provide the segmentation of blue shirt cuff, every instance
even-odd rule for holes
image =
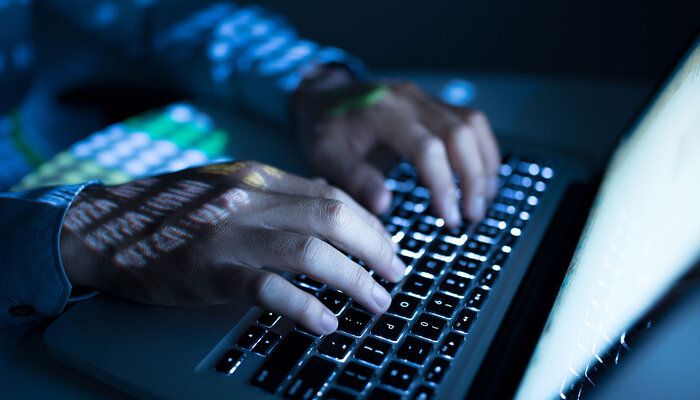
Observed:
[[[92,181],[85,184],[38,189],[26,191],[0,193],[0,225],[3,229],[0,233],[0,271],[3,278],[0,282],[0,330],[40,320],[61,313],[69,299],[72,287],[65,274],[60,255],[60,234],[66,212],[76,197],[84,188],[99,182]]]

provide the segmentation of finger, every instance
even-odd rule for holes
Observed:
[[[276,195],[271,204],[266,207],[266,211],[262,217],[265,224],[282,230],[325,239],[339,249],[364,261],[366,265],[388,280],[395,281],[402,279],[405,275],[406,266],[396,254],[397,247],[393,241],[374,229],[358,216],[355,210],[342,201],[337,200],[285,195]]]
[[[501,163],[501,157],[497,140],[488,120],[484,113],[480,111],[467,109],[446,104],[442,104],[446,107],[450,109],[459,115],[469,126],[473,128],[478,139],[479,148],[484,161],[487,178],[487,192],[490,198],[496,197],[499,187],[499,181],[498,176]]]
[[[256,264],[280,270],[304,274],[342,291],[369,310],[378,313],[385,312],[391,301],[389,293],[371,277],[367,271],[327,243],[318,238],[302,234],[268,229],[265,229],[254,235],[263,240],[258,240],[255,247],[250,247],[248,258],[254,260]]]
[[[235,298],[252,305],[260,306],[269,311],[282,315],[300,323],[305,327],[319,334],[329,334],[336,330],[338,323],[337,319],[329,309],[313,296],[299,289],[282,277],[272,272],[241,266],[226,266],[227,274],[231,277],[225,280],[225,290],[228,298]]]
[[[479,146],[485,166],[488,179],[487,182],[487,189],[488,195],[492,198],[496,197],[499,187],[499,181],[498,176],[501,163],[501,157],[497,141],[487,118],[483,112],[479,111],[469,111],[466,119],[468,124],[473,127],[478,139]]]
[[[431,200],[439,216],[443,217],[449,226],[458,226],[461,222],[461,216],[456,195],[457,191],[445,146],[442,140],[433,134],[424,125],[401,119],[392,124],[392,130],[388,144],[403,156],[409,158],[415,165],[420,178],[432,193]]]
[[[431,101],[425,101],[420,108],[420,118],[431,130],[441,136],[445,142],[451,164],[459,176],[462,192],[462,206],[468,218],[475,221],[482,220],[486,213],[487,179],[486,169],[478,138],[474,128],[468,125],[459,115],[435,102]]]
[[[335,187],[329,185],[316,182],[291,174],[277,170],[277,179],[269,179],[266,185],[266,189],[281,193],[293,195],[333,199],[342,201],[352,208],[364,221],[378,231],[383,233],[388,237],[389,235],[377,217],[364,208],[345,192]],[[261,168],[269,169],[271,167],[263,165]]]
[[[343,140],[343,135],[334,135],[330,134],[318,146],[316,164],[326,167],[325,172],[330,178],[340,186],[346,188],[352,196],[368,207],[374,214],[384,214],[391,204],[391,193],[384,185],[384,176],[380,171],[365,160],[348,151],[337,151],[343,146],[339,141]],[[346,126],[334,125],[328,129],[346,129]]]
[[[462,125],[454,128],[447,135],[445,139],[452,163],[459,176],[462,190],[462,201],[463,207],[468,218],[474,221],[479,221],[485,216],[486,210],[486,181],[483,162],[479,149],[477,140],[474,131],[466,126]]]

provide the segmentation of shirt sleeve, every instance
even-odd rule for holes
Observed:
[[[55,0],[51,2],[64,16],[106,44],[117,46],[131,56],[149,60],[179,89],[184,89],[191,94],[212,96],[238,104],[266,118],[282,124],[287,124],[287,105],[289,97],[299,85],[305,73],[318,66],[331,63],[343,65],[360,79],[366,75],[365,67],[359,59],[340,49],[322,45],[300,38],[295,30],[280,16],[256,6],[240,6],[231,2],[221,2],[182,0],[117,0],[109,2],[96,2],[92,0]]]
[[[0,277],[0,330],[27,323],[31,323],[61,313],[69,299],[72,287],[66,276],[59,253],[60,233],[65,214],[74,199],[84,188],[98,182],[90,182],[85,184],[50,188],[44,188],[27,191],[0,193]]]

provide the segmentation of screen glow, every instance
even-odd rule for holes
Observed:
[[[614,155],[557,299],[516,396],[520,399],[540,399],[563,398],[566,390],[573,381],[586,378],[587,363],[600,359],[609,346],[624,339],[624,332],[700,257],[700,81],[700,44],[696,43],[695,47]]]

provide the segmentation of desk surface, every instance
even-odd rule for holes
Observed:
[[[608,82],[512,75],[455,73],[403,73],[382,74],[388,76],[412,79],[430,93],[438,94],[449,80],[457,78],[469,81],[475,89],[476,96],[468,105],[485,111],[499,137],[532,145],[543,145],[550,150],[567,152],[594,168],[602,168],[607,153],[613,146],[617,137],[629,123],[646,98],[652,86],[649,82]],[[51,358],[42,339],[46,324],[11,329],[0,333],[0,398],[61,398],[82,399],[101,398],[120,399],[129,398],[116,390],[62,365]],[[271,163],[298,173],[305,169],[296,152],[290,152],[288,145],[293,143],[292,135],[265,129],[266,134],[252,138],[248,135],[240,136],[245,130],[232,129],[239,123],[245,123],[238,117],[219,122],[232,133],[234,143],[239,143],[235,156]],[[272,147],[259,145],[261,140],[270,140],[274,142]],[[222,112],[213,107],[211,111],[217,120]],[[38,104],[46,100],[37,99]]]

